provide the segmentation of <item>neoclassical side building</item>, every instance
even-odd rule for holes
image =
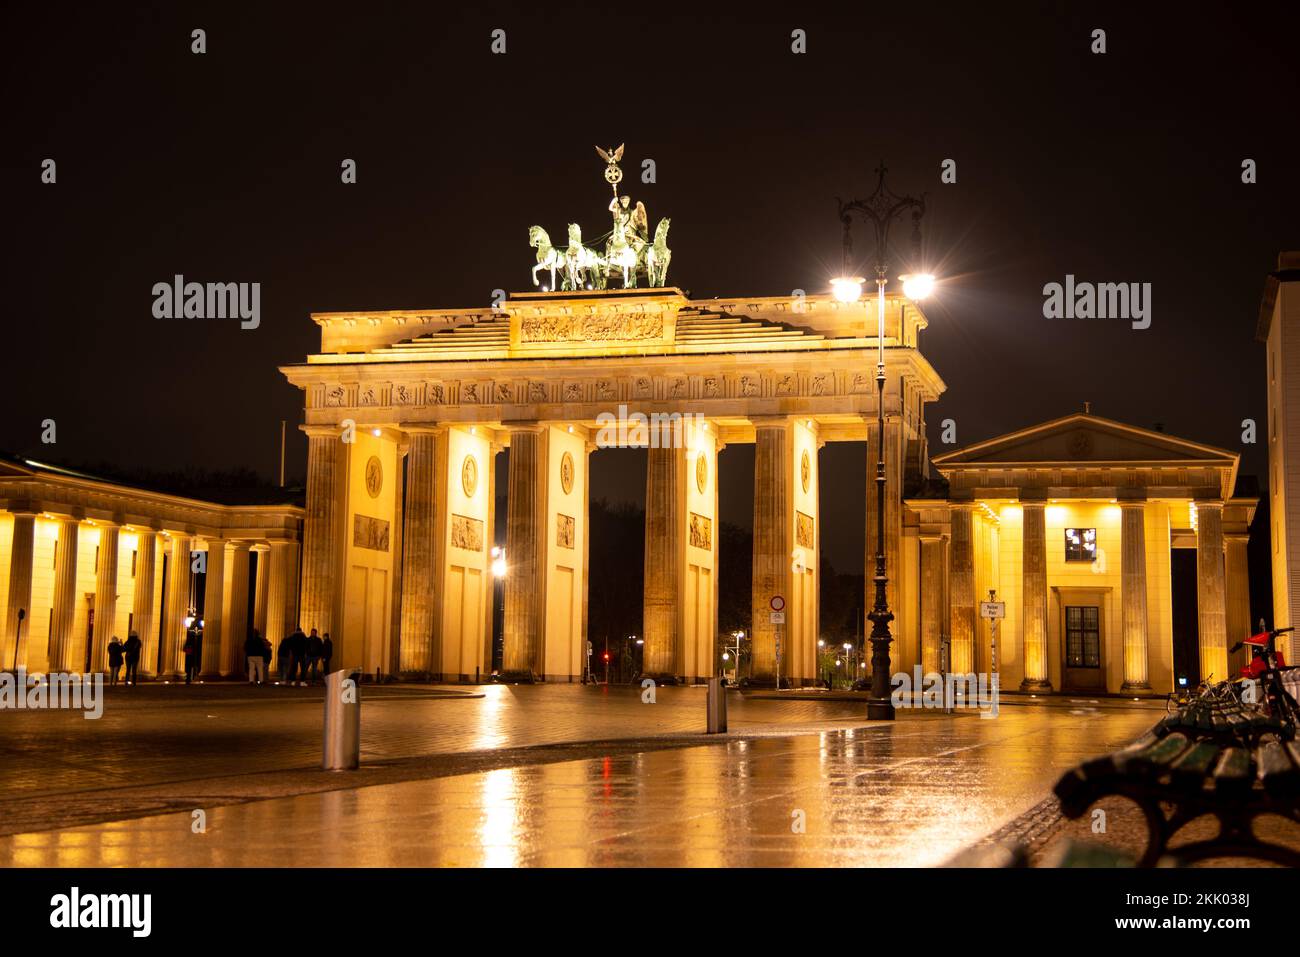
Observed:
[[[876,302],[839,303],[829,296],[692,300],[676,288],[513,294],[494,309],[317,313],[321,351],[281,370],[305,395],[309,456],[300,622],[333,634],[346,667],[464,682],[492,670],[494,459],[508,447],[503,673],[537,680],[574,681],[582,674],[586,638],[589,460],[610,418],[669,424],[677,439],[650,445],[646,481],[644,668],[649,675],[695,682],[714,673],[718,605],[717,460],[727,445],[755,445],[752,670],[757,681],[815,681],[820,538],[819,451],[828,441],[864,442],[869,476],[882,452],[875,430]],[[924,410],[946,387],[918,346],[927,319],[916,302],[892,294],[886,300],[886,540],[895,670],[938,669],[941,644],[949,640],[954,669],[991,669],[990,625],[975,612],[991,588],[1007,603],[997,654],[1003,688],[1165,693],[1178,673],[1227,674],[1227,647],[1250,628],[1245,543],[1256,500],[1234,497],[1237,454],[1080,412],[929,460]],[[1171,555],[1189,548],[1196,554],[1194,632],[1178,624]],[[943,498],[905,496],[938,473],[950,489]],[[876,513],[868,502],[867,551],[874,554]],[[784,623],[772,620],[771,597],[784,598]],[[1178,641],[1193,647],[1195,662],[1176,661]]]
[[[24,667],[30,672],[87,673],[106,669],[108,641],[137,632],[143,644],[139,674],[166,678],[182,673],[186,616],[203,607],[202,674],[217,676],[240,674],[245,669],[243,645],[249,627],[277,636],[296,621],[298,562],[303,510],[293,505],[230,506],[136,488],[35,461],[0,459],[0,600],[3,613],[0,640],[3,668]],[[203,595],[196,594],[196,582],[203,581]]]

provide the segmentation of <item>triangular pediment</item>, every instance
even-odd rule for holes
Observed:
[[[1158,432],[1128,425],[1085,413],[1076,414],[990,439],[934,458],[933,463],[941,470],[988,466],[1051,467],[1056,468],[1139,465],[1194,465],[1233,468],[1238,457],[1232,452]]]

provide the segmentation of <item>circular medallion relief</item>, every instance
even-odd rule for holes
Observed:
[[[371,456],[366,463],[365,472],[366,489],[370,497],[374,498],[378,496],[382,488],[383,480],[382,464],[377,456]]]
[[[810,487],[811,469],[810,457],[808,451],[804,450],[802,453],[800,466],[801,472],[801,482],[804,493],[808,493]]]
[[[462,484],[464,492],[467,497],[472,497],[476,491],[478,478],[477,473],[477,463],[474,455],[467,455],[463,461],[462,470]]]
[[[695,473],[697,488],[700,493],[704,493],[706,489],[708,478],[708,465],[705,453],[702,452],[697,456]]]
[[[574,464],[573,459],[570,453],[565,452],[562,457],[560,465],[560,479],[563,492],[567,494],[571,492],[574,484]]]

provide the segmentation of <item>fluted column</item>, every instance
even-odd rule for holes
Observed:
[[[941,635],[943,628],[943,610],[944,540],[942,535],[922,533],[920,537],[921,561],[921,662],[923,674],[938,673],[941,662]]]
[[[56,545],[54,586],[49,647],[49,670],[63,672],[72,670],[78,553],[79,549],[79,521],[75,518],[65,518],[60,520]],[[80,671],[83,662],[77,662],[75,670]]]
[[[225,555],[225,541],[220,539],[209,539],[207,544],[202,643],[200,669],[203,675],[220,675],[223,670],[222,648],[224,637]]]
[[[188,611],[191,574],[191,538],[186,535],[173,535],[170,539],[166,593],[164,597],[163,654],[160,676],[173,676],[183,669],[183,648],[186,629],[184,620]]]
[[[433,636],[435,613],[434,597],[436,506],[436,491],[438,436],[434,431],[412,431],[409,436],[402,538],[403,553],[400,646],[400,670],[405,673],[421,673],[433,670]]]
[[[95,611],[93,630],[93,645],[90,669],[92,672],[107,670],[107,647],[116,627],[118,584],[120,528],[116,523],[99,523],[99,560],[96,578]]]
[[[643,623],[643,672],[648,678],[665,679],[678,675],[681,649],[682,599],[685,522],[684,515],[684,449],[670,447],[652,447],[647,450],[647,466],[644,557]]]
[[[340,577],[337,558],[339,545],[338,496],[340,462],[343,452],[341,437],[332,430],[309,429],[308,469],[303,549],[301,623],[307,631],[314,627],[322,634],[332,630],[332,620]]]
[[[224,607],[221,641],[222,655],[222,675],[245,674],[244,644],[248,636],[248,591],[250,546],[248,542],[231,542],[228,555],[227,590],[228,601]]]
[[[968,502],[953,503],[951,511],[951,580],[949,597],[951,613],[950,644],[950,672],[960,674],[973,672],[976,616],[973,522],[973,504]]]
[[[262,634],[271,642],[273,659],[278,655],[280,641],[293,630],[293,623],[289,621],[288,592],[291,578],[289,543],[273,541],[262,557],[266,556],[268,569],[265,630]]]
[[[509,675],[522,676],[541,673],[540,661],[545,623],[545,576],[547,493],[547,437],[541,429],[520,428],[511,430],[509,458],[507,540],[508,571],[506,576],[503,672]]]
[[[264,545],[258,545],[251,548],[256,557],[256,573],[254,603],[254,622],[253,626],[263,637],[267,637],[267,628],[268,610],[267,606],[270,558],[269,548]]]
[[[139,673],[150,674],[155,671],[157,659],[157,628],[154,601],[156,554],[156,532],[152,530],[140,530],[137,536],[136,568],[133,607],[133,630],[142,642]]]
[[[792,535],[792,439],[789,422],[757,422],[755,427],[754,506],[751,610],[751,632],[752,676],[760,685],[776,680],[776,640],[778,626],[771,623],[770,600],[775,594],[790,599]],[[783,662],[789,657],[789,642],[783,641],[781,652]]]
[[[1250,620],[1250,604],[1248,566],[1248,534],[1244,532],[1225,532],[1226,548],[1226,638],[1230,646],[1250,636],[1253,631]],[[1232,670],[1225,673],[1225,677],[1238,672],[1247,663],[1245,653],[1240,653]]]
[[[1124,676],[1122,691],[1149,690],[1148,670],[1147,593],[1145,531],[1145,518],[1146,506],[1144,502],[1122,502],[1121,507],[1121,587]]]
[[[1228,677],[1223,512],[1222,501],[1197,501],[1197,566],[1200,679],[1222,680]]]
[[[1023,691],[1047,692],[1052,690],[1048,672],[1047,607],[1048,603],[1045,504],[1038,502],[1022,502],[1023,528],[1022,560],[1024,677],[1020,686]]]
[[[26,660],[25,651],[30,627],[35,533],[35,512],[15,511],[13,517],[8,594],[4,624],[3,643],[5,658],[0,663],[0,669],[13,669],[16,656],[19,666],[24,665]],[[18,614],[21,609],[26,617],[20,623]],[[15,655],[16,643],[22,641],[22,646]]]

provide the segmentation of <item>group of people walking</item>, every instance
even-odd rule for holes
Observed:
[[[281,683],[303,686],[316,682],[329,673],[333,650],[333,643],[328,633],[321,637],[315,628],[306,636],[299,625],[293,632],[282,639],[277,650]],[[132,631],[124,643],[115,634],[107,646],[109,685],[117,685],[124,664],[126,671],[124,684],[137,685],[138,665],[143,645],[138,635]],[[272,643],[253,628],[244,645],[249,684],[264,684],[273,654]],[[188,629],[183,647],[186,685],[198,676],[202,657],[202,633],[196,629]]]
[[[126,669],[125,684],[136,685],[139,659],[143,644],[135,632],[130,632],[126,643],[121,642],[117,636],[113,635],[107,649],[109,666],[109,685],[117,685],[119,676],[124,663]]]
[[[300,626],[282,640],[277,651],[282,683],[305,686],[309,681],[315,683],[323,674],[328,675],[333,654],[333,643],[328,632],[322,638],[314,627],[308,635],[304,635]]]

